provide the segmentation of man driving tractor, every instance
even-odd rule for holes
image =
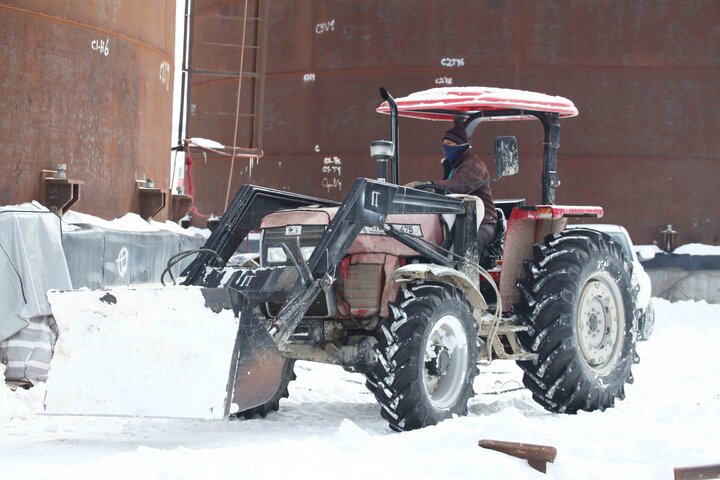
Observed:
[[[443,134],[442,147],[445,156],[442,160],[443,174],[442,180],[436,180],[429,182],[411,182],[405,185],[414,188],[435,190],[450,193],[475,195],[482,200],[484,207],[484,215],[478,229],[478,245],[480,251],[494,239],[496,231],[497,215],[492,196],[490,185],[490,174],[485,164],[473,151],[469,143],[465,127],[460,122],[455,122],[454,126]]]

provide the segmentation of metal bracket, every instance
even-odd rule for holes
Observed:
[[[43,184],[45,192],[45,205],[53,212],[61,216],[73,205],[80,199],[80,193],[81,187],[85,182],[80,180],[62,179],[49,176],[57,172],[53,170],[43,170]]]
[[[149,220],[163,209],[166,204],[166,192],[159,188],[150,187],[144,186],[146,181],[136,181],[137,189],[139,198],[140,212],[140,216],[146,220]]]

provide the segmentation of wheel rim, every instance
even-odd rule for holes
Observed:
[[[596,272],[588,278],[580,294],[576,318],[577,324],[576,329],[581,352],[587,365],[598,373],[605,373],[613,368],[620,356],[622,348],[625,325],[625,317],[621,294],[612,276],[606,272]]]
[[[468,367],[468,349],[466,333],[460,321],[452,315],[446,315],[438,320],[428,336],[424,351],[424,358],[422,363],[424,388],[430,402],[435,408],[444,409],[451,407],[459,396],[463,389]]]

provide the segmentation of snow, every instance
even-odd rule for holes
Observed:
[[[534,107],[544,107],[551,110],[560,106],[569,109],[574,107],[573,103],[565,97],[553,96],[542,93],[513,89],[490,87],[441,87],[413,93],[404,98],[396,99],[398,104],[404,101],[409,101],[433,104],[439,102],[454,100],[470,103],[477,103],[483,101],[492,101],[501,104],[506,104],[510,107],[530,105]]]
[[[201,235],[205,238],[209,238],[210,232],[208,229],[200,229],[193,227],[186,229],[176,223],[169,220],[164,222],[160,222],[153,220],[147,221],[135,213],[128,213],[120,218],[109,221],[95,216],[70,210],[62,216],[64,231],[75,229],[74,224],[87,224],[107,229],[132,232],[149,232],[168,231],[189,236]]]
[[[468,87],[443,87],[430,89],[413,93],[405,97],[395,99],[400,115],[433,120],[452,120],[452,115],[441,110],[463,110],[467,111],[505,109],[536,110],[560,113],[561,119],[578,115],[578,111],[573,102],[566,98],[539,93],[514,89],[474,86]],[[496,118],[496,120],[506,120],[510,118],[517,120],[536,118],[528,115],[521,115],[510,117]],[[381,113],[389,113],[389,103],[385,102],[376,109]]]
[[[703,244],[695,243],[691,243],[679,247],[672,251],[673,254],[705,255],[716,256],[720,256],[720,246],[707,245]]]
[[[715,370],[720,362],[720,306],[695,301],[672,303],[655,297],[656,329],[649,341],[637,345],[641,362],[633,368],[635,383],[626,387],[627,398],[608,411],[565,415],[548,413],[533,402],[527,389],[519,389],[521,373],[513,362],[499,361],[483,368],[474,385],[479,394],[470,401],[468,417],[452,419],[436,426],[400,434],[391,432],[379,414],[379,408],[364,386],[363,377],[332,366],[297,362],[298,379],[290,385],[290,398],[282,401],[281,410],[263,419],[241,421],[39,416],[42,403],[42,385],[27,391],[0,391],[0,479],[94,478],[195,479],[341,478],[346,479],[388,478],[439,479],[606,479],[610,478],[673,479],[673,467],[720,464],[720,377]],[[558,449],[557,458],[544,475],[531,469],[526,461],[478,447],[480,438],[551,445]]]
[[[195,137],[187,139],[187,141],[189,144],[209,149],[217,149],[221,150],[225,148],[223,144],[219,143],[219,142],[203,138]]]
[[[48,299],[52,306],[59,332],[48,380],[45,411],[49,413],[183,417],[188,418],[222,418],[238,320],[229,308],[216,313],[205,307],[206,300],[198,287],[159,287],[139,289],[113,289],[112,293],[101,291],[48,292]]]

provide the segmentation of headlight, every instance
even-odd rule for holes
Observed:
[[[267,259],[268,263],[283,263],[287,261],[287,257],[282,247],[270,247],[267,251]]]

